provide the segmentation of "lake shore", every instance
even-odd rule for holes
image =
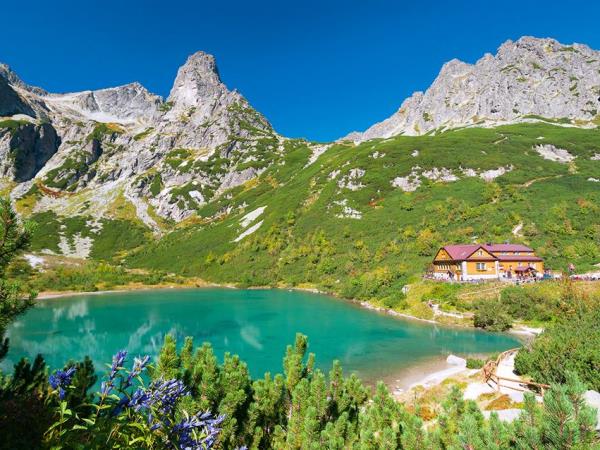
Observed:
[[[382,380],[396,399],[403,398],[411,391],[416,388],[428,389],[444,383],[447,379],[465,376],[470,376],[479,371],[479,369],[469,369],[464,366],[451,364],[447,362],[447,357],[441,356],[419,362],[404,369],[392,376],[384,377]]]
[[[437,355],[424,360],[418,360],[396,371],[365,378],[367,384],[373,386],[380,380],[384,382],[396,397],[404,395],[418,384],[427,387],[442,383],[446,378],[468,373],[470,369],[460,366],[452,365],[447,362],[447,355]],[[44,292],[39,295],[39,301],[72,297],[93,296],[133,292],[149,292],[198,289],[207,288],[232,289],[242,289],[235,286],[210,283],[190,283],[186,285],[178,284],[167,284],[158,286],[132,285],[115,289],[89,292]],[[368,303],[354,300],[346,300],[346,301],[359,308],[373,311],[403,320],[414,321],[451,328],[469,328],[464,326],[460,327],[420,318],[375,306]],[[311,288],[289,288],[285,290],[305,292],[328,296],[337,300],[345,300]],[[249,289],[273,289],[269,287],[255,287]],[[484,356],[468,354],[460,357],[473,356]]]
[[[432,319],[428,319],[374,305],[368,302],[355,299],[347,299],[328,292],[325,292],[315,288],[307,287],[289,287],[283,286],[274,288],[271,286],[262,286],[240,287],[233,284],[223,284],[208,282],[199,278],[195,278],[186,283],[171,283],[160,285],[152,285],[134,284],[115,288],[115,289],[92,291],[44,291],[39,293],[37,297],[39,300],[78,296],[95,295],[141,291],[150,291],[176,289],[216,288],[235,289],[280,289],[313,293],[314,294],[325,295],[340,300],[350,302],[363,308],[405,320],[417,321],[440,326],[473,329],[475,326],[457,323],[447,323]],[[519,325],[507,331],[526,343],[530,341],[544,330],[541,328],[533,328]]]

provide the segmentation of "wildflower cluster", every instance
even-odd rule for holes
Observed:
[[[129,407],[133,407],[137,412],[143,409],[148,410],[152,408],[159,412],[162,416],[166,416],[172,413],[176,404],[181,397],[189,395],[189,393],[181,380],[174,379],[170,380],[159,380],[152,382],[148,388],[139,388],[135,391],[127,405]]]
[[[209,411],[190,415],[179,406],[180,399],[191,394],[183,382],[177,378],[166,380],[161,378],[153,381],[146,387],[140,376],[147,368],[150,360],[149,356],[135,358],[130,372],[124,369],[128,353],[123,350],[113,356],[109,372],[103,382],[95,405],[96,411],[93,416],[82,420],[85,424],[79,423],[70,430],[84,430],[99,435],[101,427],[108,426],[107,433],[108,440],[120,438],[117,431],[121,429],[119,422],[137,422],[139,426],[131,429],[140,430],[148,442],[156,441],[168,445],[168,448],[176,448],[190,450],[211,449],[220,432],[219,426],[224,419],[223,415],[215,418]],[[64,371],[58,371],[49,379],[52,387],[59,390],[59,394],[62,400],[65,390],[71,383],[76,368],[71,368]],[[72,415],[68,412],[61,420],[60,432],[62,437],[68,432],[66,424]],[[126,437],[125,443],[143,438],[138,435]]]
[[[155,381],[147,388],[139,387],[127,402],[120,402],[117,408],[131,408],[137,412],[146,412],[148,424],[151,431],[162,430],[166,434],[167,440],[182,449],[199,449],[210,448],[214,443],[220,431],[219,425],[224,420],[224,416],[214,417],[208,412],[200,412],[192,416],[187,417],[174,425],[172,419],[176,406],[180,399],[191,394],[182,381],[177,379],[165,380],[160,379]]]
[[[172,428],[173,433],[176,437],[180,449],[196,449],[211,448],[215,442],[221,430],[219,427],[225,417],[221,415],[215,418],[208,412],[196,414],[181,421]]]
[[[111,393],[115,386],[115,381],[119,372],[122,368],[125,361],[127,355],[127,351],[121,350],[116,353],[113,357],[112,362],[111,369],[107,380],[101,383],[101,394],[103,397],[107,396]]]
[[[66,389],[70,386],[72,379],[76,371],[76,367],[71,367],[65,370],[58,370],[53,374],[49,378],[49,384],[54,390],[58,390],[60,400],[64,399],[66,393]]]

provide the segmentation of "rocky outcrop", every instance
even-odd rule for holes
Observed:
[[[118,123],[137,122],[148,122],[158,118],[162,101],[161,97],[152,94],[141,85],[136,82],[127,85],[93,91],[67,94],[50,94],[44,97],[44,101],[56,115],[65,114],[76,117],[78,116],[99,122],[114,122]]]
[[[87,200],[82,205],[106,204],[104,193],[108,185],[125,195],[140,213],[139,218],[152,228],[156,228],[156,221],[149,216],[149,206],[159,216],[176,221],[184,220],[212,198],[259,175],[272,161],[267,159],[281,148],[279,137],[265,118],[251,107],[239,92],[229,90],[222,82],[213,56],[200,52],[190,56],[178,72],[167,101],[149,92],[137,82],[113,88],[63,94],[53,94],[26,84],[6,65],[0,65],[0,169],[4,175],[22,183],[35,177],[37,183],[53,191],[67,191],[71,196],[85,193]],[[66,199],[57,195],[55,199],[45,197],[35,205],[35,210],[71,208]],[[28,194],[29,189],[17,187],[12,194],[13,199]]]
[[[35,116],[34,110],[25,102],[19,96],[6,79],[0,76],[0,117],[5,116],[11,116],[19,114],[23,114],[31,116]]]
[[[453,60],[444,65],[435,81],[425,93],[417,92],[405,101],[394,115],[361,133],[352,133],[344,138],[358,142],[376,138],[385,138],[401,134],[408,135],[419,135],[434,131],[473,125],[486,126],[545,118],[560,121],[578,121],[579,126],[600,117],[600,52],[580,44],[564,45],[553,39],[541,39],[530,37],[524,37],[515,42],[509,40],[502,45],[495,56],[487,54],[473,65],[457,60]]]
[[[11,130],[0,130],[0,174],[18,182],[30,181],[45,165],[48,161],[57,151],[60,144],[60,139],[51,124],[45,123],[38,125],[26,122],[18,124]]]

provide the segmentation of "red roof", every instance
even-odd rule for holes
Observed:
[[[454,260],[464,260],[482,246],[479,244],[459,244],[455,245],[449,245],[442,247],[450,256]]]
[[[539,257],[530,255],[495,255],[499,261],[543,261],[543,259]]]
[[[492,254],[496,258],[501,261],[505,260],[516,261],[543,261],[542,258],[530,255],[503,255],[497,254],[503,252],[533,252],[533,249],[521,244],[455,244],[453,245],[447,245],[442,248],[450,255],[452,260],[459,261],[465,260],[480,248],[482,248]]]
[[[492,253],[503,252],[533,252],[533,249],[521,244],[485,244],[481,246]]]

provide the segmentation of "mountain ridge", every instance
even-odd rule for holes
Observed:
[[[425,92],[418,91],[404,101],[397,112],[383,121],[373,125],[363,132],[353,132],[340,139],[358,142],[376,138],[388,138],[397,134],[418,135],[466,126],[493,126],[530,120],[537,116],[553,119],[567,119],[581,121],[579,127],[600,119],[600,53],[583,44],[564,45],[554,39],[525,36],[515,41],[508,40],[501,45],[495,55],[487,53],[473,65],[454,58],[444,64],[435,80]]]
[[[102,89],[56,94],[25,84],[7,65],[0,67],[0,114],[3,106],[13,125],[8,131],[0,129],[0,155],[7,156],[0,160],[0,169],[5,176],[22,183],[12,190],[11,196],[15,200],[27,195],[35,185],[70,194],[78,194],[86,190],[103,189],[112,183],[111,190],[118,189],[135,205],[138,215],[147,226],[158,229],[157,220],[184,220],[216,193],[244,182],[258,174],[265,162],[265,154],[275,149],[281,140],[267,120],[250,106],[245,98],[236,90],[231,91],[221,81],[214,57],[201,51],[189,56],[179,69],[169,96],[166,100],[150,92],[138,82]],[[15,148],[16,136],[37,122],[46,122],[61,139],[53,141],[53,148],[44,148],[40,151],[48,156],[42,166],[22,173],[32,174],[30,180],[13,176],[18,170],[13,167],[16,153],[36,153],[37,147]],[[44,199],[35,207],[59,210],[70,209],[63,198]],[[86,202],[103,204],[103,198],[92,195]],[[101,206],[93,212],[105,216],[105,209]],[[251,156],[261,164],[245,164]],[[146,213],[152,207],[158,217],[153,218]],[[241,163],[246,165],[242,170],[235,170]],[[26,163],[31,158],[16,158]],[[187,170],[179,170],[185,163]]]
[[[496,120],[458,126],[462,116],[470,117],[473,95],[483,85],[460,75],[474,67],[454,60],[446,64],[430,95],[444,89],[446,78],[460,79],[452,92],[459,96],[465,79],[469,81],[466,113],[458,107],[459,118],[418,136],[400,135],[367,141],[320,144],[280,136],[240,93],[223,85],[213,56],[200,52],[190,55],[179,70],[167,99],[155,96],[138,83],[80,93],[54,94],[24,86],[12,75],[0,78],[0,106],[16,111],[0,121],[0,191],[10,196],[20,215],[34,219],[45,232],[34,239],[35,252],[106,260],[130,267],[151,268],[227,282],[238,281],[250,285],[311,283],[348,297],[368,298],[368,285],[382,283],[398,287],[422,270],[436,244],[487,239],[494,241],[514,240],[534,246],[551,266],[565,263],[565,257],[588,269],[599,262],[598,224],[586,215],[597,213],[600,151],[599,122],[529,116],[510,126]],[[519,101],[528,99],[518,80],[490,55],[480,59],[506,89],[516,84]],[[554,79],[573,97],[584,106],[596,81],[596,75],[578,78],[579,97],[571,93],[569,70]],[[558,42],[550,54],[565,64],[587,49],[558,50]],[[365,284],[365,290],[357,294],[351,283]],[[545,52],[540,40],[532,41],[533,48]],[[511,43],[502,52],[514,56]],[[596,61],[585,64],[595,70]]]

